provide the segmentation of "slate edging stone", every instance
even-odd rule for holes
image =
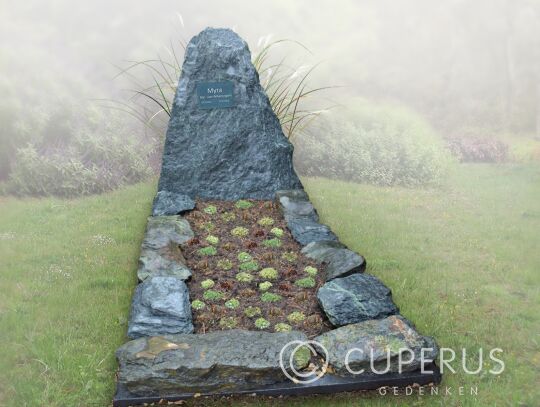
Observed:
[[[128,325],[128,337],[133,339],[143,336],[150,336],[166,334],[192,333],[194,329],[192,322],[192,315],[188,289],[185,283],[181,279],[174,277],[155,276],[146,279],[135,288]]]
[[[373,319],[378,319],[386,317],[390,315],[397,314],[399,310],[392,300],[391,295],[391,290],[375,277],[368,274],[353,274],[346,277],[334,279],[324,284],[317,292],[317,297],[319,304],[331,323],[337,327]]]
[[[120,367],[118,379],[133,395],[158,395],[163,397],[180,393],[193,393],[229,390],[244,390],[281,382],[288,380],[280,367],[280,351],[288,343],[296,340],[303,341],[307,340],[306,334],[295,331],[280,333],[257,332],[234,329],[226,331],[187,335],[167,335],[133,340],[121,346],[116,353]],[[293,357],[294,367],[300,371],[308,365],[309,358],[301,357]],[[284,360],[289,360],[290,353],[286,351]]]
[[[397,314],[380,320],[371,320],[345,326],[325,333],[315,338],[328,352],[328,361],[337,374],[343,376],[349,376],[353,375],[347,368],[345,363],[346,359],[350,369],[354,372],[359,372],[362,368],[367,373],[371,372],[371,355],[373,355],[373,366],[377,372],[382,372],[389,368],[388,372],[399,372],[398,354],[402,353],[402,371],[407,372],[420,369],[422,357],[424,358],[424,367],[437,358],[439,349],[433,338],[420,335],[409,321]],[[318,353],[324,354],[321,349],[317,349]],[[409,352],[403,350],[408,348]],[[424,354],[421,353],[424,347]],[[403,363],[410,360],[410,363]]]
[[[194,209],[195,205],[195,201],[187,195],[182,193],[178,193],[161,190],[157,194],[153,201],[152,216],[176,215],[186,211]]]

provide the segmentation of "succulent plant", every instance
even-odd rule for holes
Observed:
[[[252,306],[248,306],[244,311],[244,313],[247,317],[252,318],[256,316],[261,315],[261,309],[258,307]]]
[[[262,318],[258,318],[255,322],[255,326],[259,329],[265,329],[269,327],[270,325],[270,324],[266,319]]]
[[[206,241],[212,245],[217,245],[219,242],[219,238],[213,235],[210,235],[206,237]]]
[[[317,268],[311,266],[307,266],[304,268],[304,272],[310,276],[314,277],[315,276],[316,276],[318,272]]]
[[[249,231],[247,228],[238,226],[232,229],[231,232],[232,235],[238,237],[244,237],[248,235]]]
[[[217,267],[223,270],[227,271],[232,269],[233,265],[232,261],[228,259],[219,259],[217,263]]]
[[[282,254],[282,258],[287,261],[290,262],[294,262],[296,261],[298,257],[296,253],[292,252],[286,252]]]
[[[202,210],[206,213],[210,215],[213,215],[217,213],[217,207],[214,205],[208,205]]]
[[[281,300],[283,298],[279,295],[274,293],[266,292],[264,292],[261,296],[261,301],[266,302],[276,302]]]
[[[283,236],[284,232],[283,229],[276,227],[275,227],[271,229],[270,233],[271,233],[275,236],[279,238]]]
[[[259,220],[258,219],[258,224],[265,227],[268,226],[270,226],[274,224],[274,219],[273,219],[270,217],[264,217]]]
[[[253,260],[246,262],[240,264],[239,266],[240,270],[245,271],[254,271],[258,269],[259,267],[259,265],[257,261]]]
[[[250,283],[253,279],[253,276],[249,273],[245,272],[241,272],[236,274],[236,280],[240,282]]]
[[[225,318],[221,318],[219,323],[220,327],[228,329],[232,329],[236,327],[237,325],[237,319],[234,317],[223,317]]]
[[[259,284],[259,290],[262,291],[266,291],[270,289],[273,285],[271,282],[267,281],[266,281]]]
[[[262,242],[263,245],[270,248],[275,248],[280,247],[282,243],[280,239],[276,238],[271,238],[273,239],[267,239]]]
[[[274,327],[275,332],[288,332],[292,330],[292,327],[289,325],[285,323],[277,323]]]
[[[193,300],[191,304],[192,308],[196,310],[200,310],[204,309],[206,305],[203,301],[199,300]]]
[[[239,200],[235,203],[235,207],[241,209],[248,209],[252,207],[253,205],[253,203],[249,201],[245,200]]]
[[[252,260],[253,259],[251,255],[249,253],[245,252],[240,252],[237,257],[239,261],[243,263],[243,262],[247,262]]]
[[[278,278],[278,272],[273,268],[263,268],[259,273],[260,277],[264,279],[270,280],[274,280]]]
[[[224,295],[223,293],[215,290],[209,289],[203,293],[203,298],[206,300],[214,301],[218,301],[222,299]]]
[[[201,256],[213,256],[217,254],[217,251],[215,247],[211,246],[207,246],[207,247],[200,248],[197,253]]]
[[[212,231],[215,227],[215,225],[211,222],[209,221],[202,224],[202,228],[208,232]]]
[[[316,281],[312,278],[314,277],[307,277],[299,279],[295,283],[295,285],[302,288],[311,288],[315,287],[316,283]]]
[[[201,287],[206,290],[206,289],[210,289],[210,288],[214,287],[215,283],[213,280],[209,279],[206,279],[201,282]]]
[[[217,250],[215,247],[211,246],[205,246],[207,247],[203,247],[198,250],[198,254],[202,256],[213,256],[217,254]]]
[[[287,318],[288,321],[293,324],[297,324],[301,322],[305,319],[305,315],[301,312],[295,311],[288,315]]]
[[[232,212],[226,212],[221,215],[221,219],[225,222],[230,222],[236,219],[236,215]]]
[[[229,308],[230,309],[236,309],[240,304],[239,300],[235,298],[232,298],[225,302],[225,307]]]

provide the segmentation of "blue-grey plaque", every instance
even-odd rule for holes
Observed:
[[[198,107],[204,109],[225,108],[234,106],[233,85],[233,81],[217,81],[215,82],[201,82],[197,83]]]

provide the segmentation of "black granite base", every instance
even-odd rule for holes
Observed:
[[[250,390],[196,394],[199,396],[210,396],[214,397],[240,395],[248,395],[255,394],[263,396],[275,396],[323,394],[364,390],[374,390],[384,386],[391,387],[404,387],[415,384],[421,385],[434,384],[440,384],[442,377],[439,368],[434,364],[426,367],[427,371],[433,371],[433,373],[409,372],[399,373],[391,373],[383,375],[361,375],[350,377],[341,377],[329,374],[312,383],[306,384],[296,384],[290,381]],[[192,398],[195,393],[180,393],[176,395],[167,397],[153,396],[134,396],[118,383],[116,395],[113,400],[113,407],[124,407],[141,405],[145,403],[156,403],[163,399],[172,402]]]

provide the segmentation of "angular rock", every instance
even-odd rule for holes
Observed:
[[[304,246],[312,242],[326,240],[331,240],[338,241],[337,236],[331,231],[329,227],[306,217],[290,217],[285,219],[288,227],[295,240],[303,246]]]
[[[155,216],[148,218],[146,232],[142,245],[142,249],[163,249],[168,247],[171,245],[179,245],[185,243],[195,236],[188,222],[180,216]]]
[[[152,216],[176,215],[186,211],[194,209],[195,205],[195,201],[191,198],[183,193],[176,193],[162,190],[158,192],[153,202]]]
[[[182,393],[198,393],[225,390],[245,390],[288,380],[280,368],[280,351],[288,343],[294,340],[307,340],[306,336],[299,332],[273,333],[238,330],[229,330],[198,335],[168,335],[160,337],[142,338],[126,343],[117,350],[116,355],[119,361],[120,367],[118,380],[134,395],[155,395],[164,396]],[[307,366],[309,358],[301,357],[293,357],[295,368],[299,370]],[[288,362],[292,346],[284,354],[284,360]]]
[[[192,316],[188,289],[185,283],[178,278],[157,276],[148,278],[138,285],[134,294],[128,326],[128,337],[133,338],[166,334],[189,333],[193,332]]]
[[[318,290],[317,297],[320,305],[331,323],[335,326],[341,326],[372,319],[380,319],[399,312],[391,297],[391,291],[382,282],[372,275],[364,274],[353,274],[349,276],[335,279],[326,283]]]
[[[357,253],[350,250],[340,243],[335,241],[320,241],[310,243],[302,249],[302,253],[308,257],[320,263],[326,263],[325,271],[326,275],[326,282],[335,278],[348,276],[354,273],[360,273],[364,271],[366,267],[365,259]]]
[[[302,188],[301,183],[293,168],[292,158],[293,148],[283,133],[278,119],[272,109],[268,98],[260,84],[258,74],[251,61],[251,56],[247,44],[232,30],[207,28],[191,40],[186,49],[182,72],[175,96],[164,149],[162,169],[158,190],[187,195],[192,198],[196,197],[232,200],[241,198],[272,199],[277,190]],[[204,109],[200,108],[197,93],[197,84],[214,81],[232,81],[234,103],[233,107]]]
[[[352,374],[347,368],[345,363],[347,360],[349,367],[354,373],[364,369],[366,373],[373,372],[372,365],[377,372],[382,372],[389,368],[388,372],[399,372],[399,356],[401,352],[402,364],[401,371],[414,371],[421,368],[422,358],[427,369],[429,362],[436,359],[438,354],[438,347],[433,338],[420,335],[414,328],[411,323],[401,316],[396,315],[379,320],[371,320],[345,326],[325,333],[315,338],[328,352],[328,361],[338,375],[348,376]],[[319,347],[319,354],[325,355]]]
[[[188,280],[192,275],[190,270],[185,264],[185,260],[178,246],[174,246],[160,250],[143,248],[139,260],[139,267],[137,273],[138,278],[141,282],[151,276],[169,276],[176,277],[182,280]]]
[[[280,206],[285,218],[304,217],[314,220],[316,223],[318,220],[318,216],[315,209],[309,200],[308,196],[304,190],[285,190],[276,192],[276,199],[280,205]]]

